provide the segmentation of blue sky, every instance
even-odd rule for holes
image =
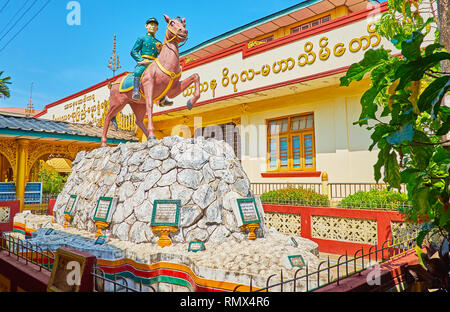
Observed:
[[[220,34],[296,4],[303,1],[273,0],[249,1],[245,0],[207,1],[201,0],[193,1],[91,0],[79,0],[80,8],[80,25],[68,26],[67,15],[74,11],[67,9],[68,0],[51,0],[46,7],[47,0],[0,0],[0,71],[5,71],[2,77],[11,76],[11,97],[7,99],[0,99],[0,107],[26,107],[30,96],[30,85],[33,81],[33,104],[35,109],[42,109],[46,105],[100,82],[112,76],[112,72],[106,67],[113,48],[113,35],[117,34],[117,48],[122,68],[116,74],[125,71],[132,71],[135,64],[129,53],[137,37],[146,33],[144,22],[150,17],[156,17],[161,25],[156,37],[162,41],[166,25],[162,14],[185,17],[189,34],[189,41],[182,47],[181,52]],[[32,17],[43,9],[33,20]]]

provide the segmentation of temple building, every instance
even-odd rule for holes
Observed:
[[[214,37],[187,50],[181,51],[182,79],[198,72],[201,82],[200,87],[201,97],[192,110],[187,109],[187,101],[195,91],[193,85],[173,100],[174,104],[168,107],[155,106],[153,119],[157,138],[173,135],[188,137],[201,136],[225,140],[233,147],[252,183],[293,182],[320,182],[322,174],[326,172],[330,180],[349,183],[374,182],[372,165],[376,162],[377,153],[367,151],[371,141],[369,131],[353,124],[359,117],[361,110],[359,99],[369,85],[369,79],[364,79],[347,87],[340,87],[339,78],[343,76],[351,64],[360,61],[367,50],[383,46],[396,51],[390,42],[384,40],[376,33],[374,22],[387,8],[386,3],[363,0],[309,0],[300,3]],[[109,102],[109,79],[47,106],[35,118],[86,124],[101,127]],[[119,128],[133,132],[140,141],[147,140],[134,123],[134,117],[128,104],[117,118]]]

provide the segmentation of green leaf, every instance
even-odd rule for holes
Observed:
[[[391,152],[388,156],[385,162],[385,182],[386,182],[390,185],[395,188],[400,189],[401,178],[397,158],[397,156],[395,152]]]
[[[437,150],[434,154],[432,159],[437,163],[444,163],[449,164],[450,162],[450,150],[446,149],[441,146]]]
[[[421,172],[417,169],[413,168],[408,168],[400,172],[401,178],[401,183],[411,184],[412,183],[416,180],[419,172]]]
[[[402,55],[408,59],[410,61],[415,61],[421,58],[421,52],[420,47],[423,41],[424,35],[419,32],[413,32],[412,37],[412,38],[408,40],[404,40],[401,44],[402,49]]]
[[[437,115],[442,99],[450,87],[450,76],[444,76],[434,80],[422,93],[419,98],[418,102],[418,106],[420,111],[424,111],[431,112],[432,109],[435,115]]]
[[[415,130],[415,133],[413,139],[415,142],[412,143],[410,147],[411,149],[411,156],[415,164],[415,168],[421,170],[425,170],[428,166],[430,160],[433,154],[434,150],[432,145],[420,144],[421,143],[430,143],[430,139],[422,131]]]
[[[440,127],[436,133],[436,135],[441,136],[446,135],[450,130],[450,116],[447,116],[447,117],[443,122],[442,126]]]
[[[430,55],[437,49],[443,48],[444,46],[439,43],[434,43],[432,44],[427,46],[425,50],[425,54],[426,56]]]
[[[429,203],[428,199],[430,191],[430,188],[425,186],[420,186],[415,189],[413,194],[412,195],[412,203],[415,210],[419,213],[423,215],[427,214]]]
[[[389,59],[389,55],[387,50],[381,48],[374,50],[372,49],[367,51],[364,55],[363,60],[358,63],[355,63],[350,66],[346,73],[346,75],[340,78],[340,86],[348,86],[353,81],[359,81],[363,78],[365,74],[369,72],[382,61]]]
[[[362,109],[360,117],[360,120],[365,120],[364,124],[367,124],[367,119],[374,119],[376,118],[375,114],[378,108],[377,104],[375,103],[375,99],[382,89],[386,87],[386,86],[387,85],[383,84],[382,85],[378,85],[374,86],[366,91],[362,96],[360,100],[361,106],[362,104]]]
[[[394,79],[401,79],[396,89],[397,91],[403,89],[409,82],[413,81],[417,81],[421,79],[426,71],[438,63],[443,60],[450,59],[450,54],[446,52],[438,52],[417,60],[407,62],[399,66],[395,72]]]
[[[374,177],[377,183],[381,178],[381,167],[384,166],[388,156],[391,149],[391,146],[382,141],[377,145],[380,149],[379,153],[378,154],[378,159],[375,165],[374,166]]]
[[[371,136],[372,141],[373,141],[369,148],[369,151],[371,151],[376,144],[387,134],[391,133],[392,132],[394,128],[388,125],[384,124],[377,124],[375,125],[375,129],[373,132]]]

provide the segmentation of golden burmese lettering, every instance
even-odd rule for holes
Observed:
[[[316,45],[311,41],[307,41],[304,45],[302,50],[296,58],[292,56],[286,58],[275,60],[266,64],[256,65],[255,68],[248,68],[234,73],[227,67],[222,68],[221,86],[227,88],[231,85],[234,92],[238,92],[240,83],[244,84],[253,80],[259,75],[266,78],[272,74],[280,74],[294,70],[296,62],[300,68],[314,64],[318,58],[322,61],[328,61],[330,56],[341,57],[348,51],[354,53],[378,46],[381,42],[381,38],[376,32],[375,23],[367,24],[367,30],[368,34],[359,37],[353,38],[346,44],[341,42],[331,43],[333,39],[332,36],[328,37],[324,36],[319,39]],[[215,91],[217,84],[216,80],[212,79],[209,86],[212,92],[212,97],[215,98]],[[183,92],[183,96],[188,96],[193,94],[196,87],[192,86]],[[206,92],[208,89],[208,83],[200,84],[201,92]]]

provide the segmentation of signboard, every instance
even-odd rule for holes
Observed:
[[[302,256],[300,255],[291,255],[293,256],[288,256],[289,261],[292,267],[302,267],[306,265],[306,264]]]
[[[97,237],[97,239],[96,239],[94,244],[97,245],[104,245],[106,243],[107,239],[108,238],[104,235],[99,235],[101,236]]]
[[[242,224],[246,225],[244,224],[260,223],[261,221],[258,210],[256,204],[256,202],[254,198],[239,198],[241,199],[237,199],[237,203],[240,217],[241,217]]]
[[[76,195],[70,195],[70,197],[67,203],[66,207],[64,211],[64,214],[73,215],[74,212],[76,208],[76,205],[78,201],[78,196]]]
[[[188,251],[192,251],[194,252],[201,251],[205,250],[204,243],[205,242],[199,241],[190,241],[188,247]]]
[[[111,221],[112,215],[114,211],[117,204],[117,198],[107,197],[100,197],[98,201],[96,209],[93,217],[94,221],[101,221],[109,223]]]
[[[152,215],[151,226],[173,226],[178,227],[179,223],[179,219],[181,203],[181,200],[155,200],[154,202]]]
[[[326,27],[321,27],[312,35],[305,37],[302,32],[291,35],[288,42],[282,40],[271,42],[270,47],[265,49],[261,47],[249,48],[243,45],[239,48],[235,46],[230,52],[219,58],[213,56],[209,57],[204,57],[199,65],[187,64],[183,70],[181,81],[196,72],[200,77],[201,102],[212,102],[248,94],[281,85],[295,83],[322,73],[326,73],[346,67],[361,60],[367,50],[379,48],[383,45],[386,49],[390,49],[395,53],[399,52],[391,42],[383,38],[376,33],[374,21],[381,15],[374,10],[369,21],[366,15],[361,15],[360,19],[344,24],[342,19],[331,20]],[[194,92],[194,86],[190,86],[181,94],[174,98],[174,104],[170,108],[164,107],[155,107],[154,114],[159,114],[170,109],[185,107],[187,99],[191,97]]]

